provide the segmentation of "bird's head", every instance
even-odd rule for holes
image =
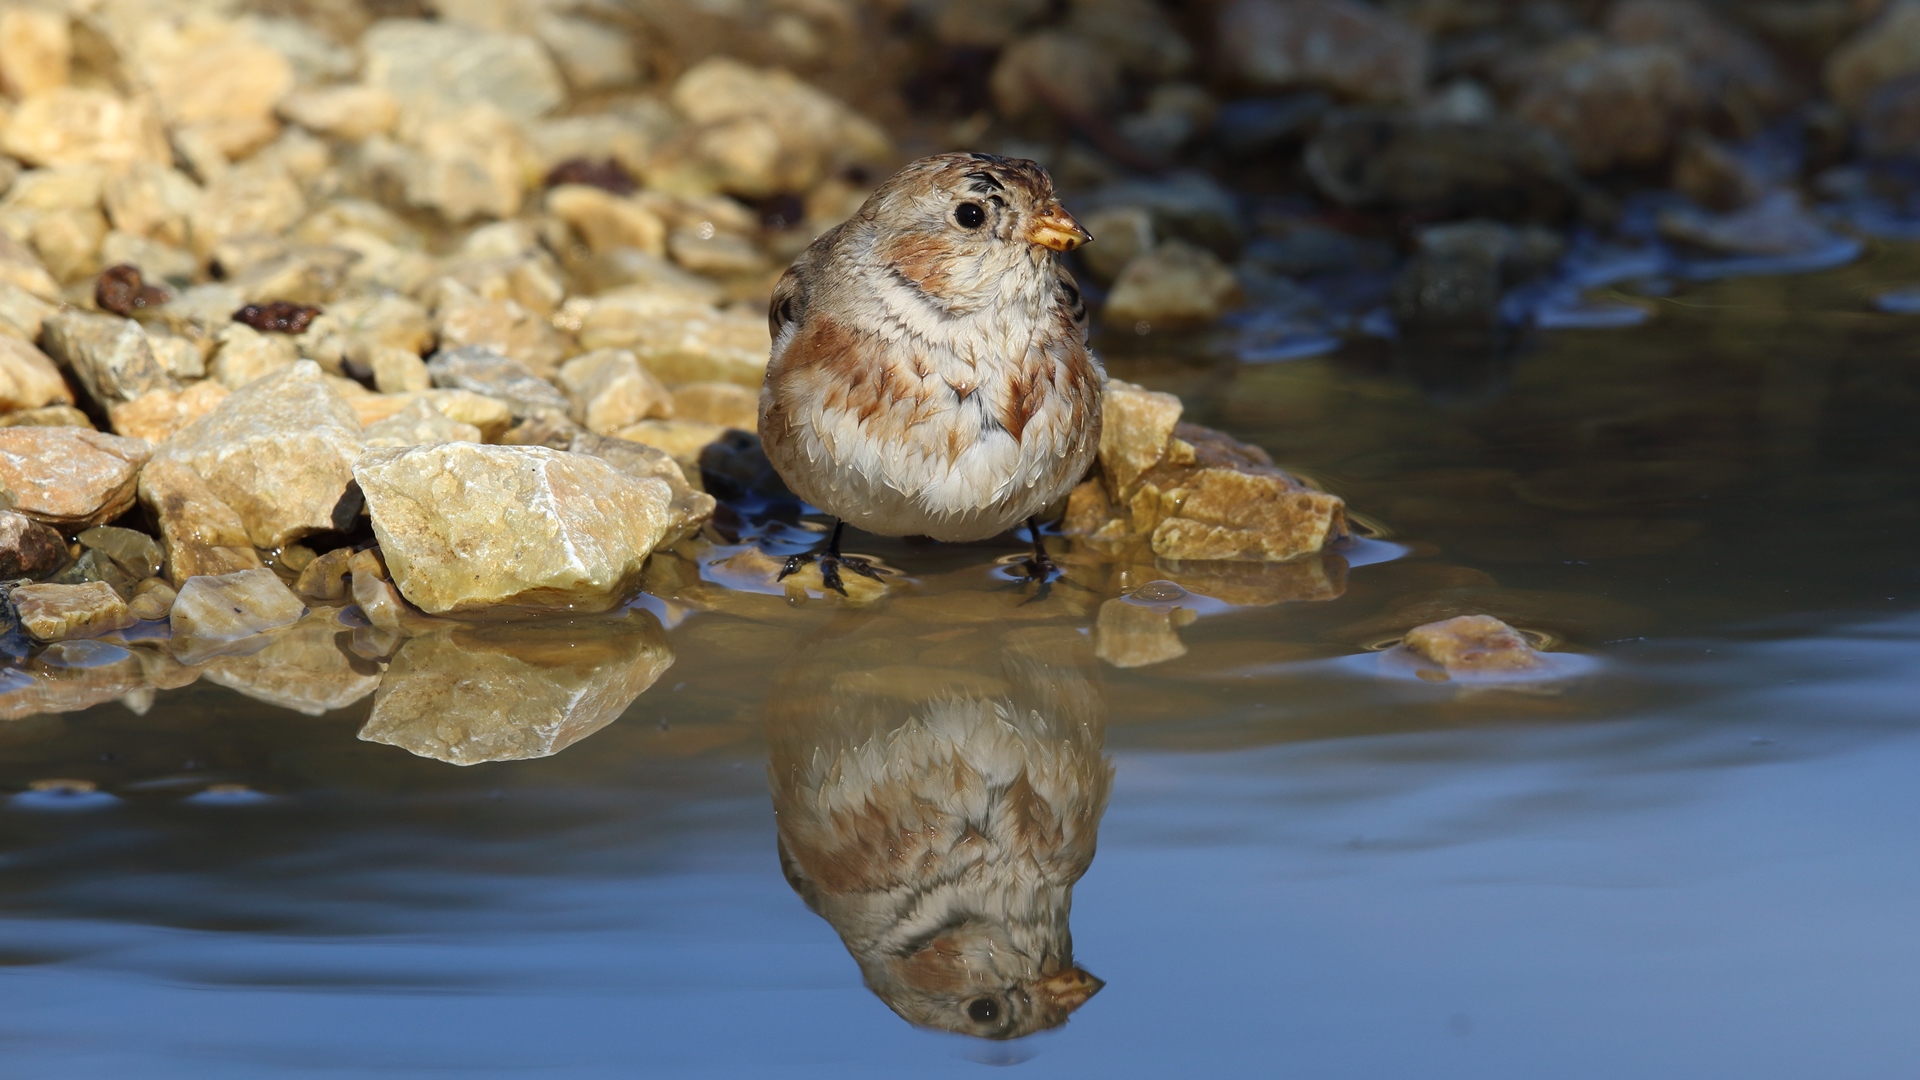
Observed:
[[[860,212],[876,227],[881,258],[922,288],[936,294],[960,294],[975,288],[993,288],[1000,274],[1049,266],[1058,253],[1068,252],[1094,239],[1061,205],[1048,172],[1035,162],[976,153],[950,153],[916,160],[885,181]]]
[[[906,1021],[922,1026],[988,1039],[1012,1039],[1057,1027],[1105,984],[1071,962],[1070,947],[1035,958],[1019,947],[1016,935],[994,921],[977,917],[942,929],[895,952],[863,964],[869,987]]]

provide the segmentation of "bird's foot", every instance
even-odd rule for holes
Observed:
[[[775,581],[781,581],[803,569],[809,563],[817,563],[824,586],[838,592],[844,597],[847,593],[841,573],[843,569],[878,582],[885,571],[873,565],[867,557],[845,554],[823,547],[788,557]]]
[[[1029,519],[1028,528],[1033,547],[1031,554],[1016,565],[1023,575],[1019,582],[1023,589],[1028,583],[1036,586],[1035,594],[1026,603],[1044,600],[1049,596],[1053,582],[1064,577],[1064,572],[1055,564],[1047,553],[1037,521]]]

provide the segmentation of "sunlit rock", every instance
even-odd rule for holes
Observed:
[[[0,150],[36,167],[78,164],[124,164],[140,161],[165,163],[172,159],[165,132],[151,107],[142,97],[122,97],[103,89],[65,86],[22,100],[0,133]]]
[[[432,389],[399,393],[383,393],[352,399],[349,403],[363,426],[369,427],[396,416],[417,401],[424,400],[452,421],[470,425],[481,431],[483,439],[496,440],[510,428],[513,422],[512,411],[506,402],[469,391]]]
[[[269,704],[316,716],[347,707],[374,692],[382,681],[378,667],[349,654],[342,644],[350,633],[333,611],[315,611],[276,636],[263,649],[243,656],[223,656],[209,663],[204,674],[207,679]]]
[[[51,404],[73,404],[73,396],[59,372],[50,359],[30,342],[14,336],[0,334],[0,412],[37,408]]]
[[[141,467],[153,452],[147,442],[78,428],[21,426],[0,429],[0,484],[13,493],[15,510],[46,524],[77,528],[111,521],[131,507]]]
[[[443,350],[426,366],[435,386],[442,389],[466,390],[505,402],[516,419],[538,416],[566,417],[571,405],[566,395],[550,382],[536,375],[523,364],[489,348],[471,345]]]
[[[629,247],[657,256],[666,254],[667,226],[659,214],[639,202],[596,187],[579,184],[561,184],[551,189],[545,198],[548,210],[570,226],[591,251],[601,254]]]
[[[54,7],[43,8],[24,5],[10,5],[0,12],[0,84],[9,96],[22,99],[65,87],[69,82],[73,48],[68,14]]]
[[[463,629],[408,639],[393,656],[360,739],[396,746],[420,756],[461,765],[549,756],[596,732],[625,712],[674,660],[671,650],[651,616],[639,615],[603,623]]]
[[[590,349],[629,348],[647,369],[670,387],[686,383],[712,381],[729,382],[757,390],[764,378],[771,342],[765,318],[740,313],[662,304],[662,310],[650,311],[646,305],[614,298],[596,301],[584,321],[579,335],[582,346]]]
[[[279,235],[299,221],[307,213],[308,203],[300,182],[282,162],[263,154],[242,162],[214,177],[190,217],[190,233],[195,252],[209,257],[224,242],[238,238]]]
[[[782,70],[755,68],[734,59],[715,56],[696,65],[679,78],[671,92],[672,105],[694,125],[651,171],[655,187],[692,192],[724,191],[742,196],[763,196],[788,191],[804,191],[840,167],[883,161],[891,155],[891,144],[882,130],[828,94]]]
[[[692,420],[670,419],[651,419],[628,425],[614,433],[616,437],[658,449],[672,457],[689,476],[698,475],[700,458],[704,449],[723,437],[727,429],[719,425]]]
[[[281,117],[317,133],[353,142],[391,131],[399,118],[399,101],[384,87],[355,84],[297,89],[278,102],[277,110]]]
[[[534,38],[494,33],[463,24],[395,19],[375,24],[360,41],[367,85],[388,91],[405,110],[422,118],[453,113],[472,103],[484,103],[515,119],[528,119],[549,112],[565,100],[565,86],[547,51]]]
[[[156,621],[166,619],[178,594],[172,585],[159,578],[152,578],[137,584],[134,597],[128,603],[129,610],[136,618],[146,621]]]
[[[572,400],[572,417],[594,433],[607,435],[645,419],[673,415],[675,398],[654,375],[641,366],[631,351],[622,349],[603,349],[587,353],[568,361],[559,371],[559,383]]]
[[[153,578],[159,573],[164,561],[163,548],[150,537],[136,530],[109,526],[96,526],[80,532],[77,539],[84,548],[100,552],[122,568],[137,581]]]
[[[263,566],[239,514],[217,496],[193,468],[181,462],[163,459],[151,462],[140,472],[138,496],[156,521],[166,556],[167,577],[176,587],[194,576],[217,575]]]
[[[685,471],[670,455],[656,448],[624,439],[614,438],[584,432],[576,435],[568,448],[571,452],[601,458],[631,477],[657,479],[667,484],[672,494],[670,526],[658,545],[664,547],[698,531],[701,525],[711,518],[717,506],[716,499],[691,485]]]
[[[483,440],[479,428],[450,419],[425,398],[416,398],[409,406],[393,416],[365,428],[363,442],[367,448],[429,445],[450,442],[479,442]]]
[[[292,624],[306,613],[306,607],[273,572],[264,568],[240,571],[224,575],[189,578],[180,588],[169,613],[174,652],[185,663],[216,656],[257,635]]]
[[[255,547],[273,549],[309,532],[345,525],[338,517],[352,477],[352,463],[361,450],[361,429],[353,408],[326,382],[320,368],[311,361],[301,361],[250,383],[227,398],[215,410],[169,439],[155,459],[186,464],[204,479],[208,488],[239,515]]]
[[[161,388],[150,390],[131,401],[116,404],[108,411],[115,433],[157,444],[214,410],[231,392],[217,380],[203,380],[178,391]]]
[[[58,569],[68,556],[67,547],[59,532],[24,515],[10,511],[0,511],[0,579],[40,578]]]
[[[1485,615],[1468,615],[1423,625],[1407,631],[1404,646],[1413,654],[1440,667],[1449,675],[1525,672],[1540,667],[1543,662],[1539,654],[1523,635],[1499,619]]]
[[[18,586],[11,591],[10,598],[22,628],[37,641],[58,641],[72,638],[91,637],[132,626],[135,620],[118,594],[105,582],[89,582],[85,584],[43,584]]]
[[[680,385],[671,392],[671,415],[676,418],[719,425],[723,427],[752,432],[758,429],[759,393],[737,384],[721,382],[698,382]]]
[[[1117,379],[1110,379],[1103,401],[1103,418],[1099,456],[1110,493],[1117,497],[1131,487],[1141,474],[1162,460],[1184,408],[1176,395],[1149,390]]]
[[[672,492],[664,481],[631,477],[601,459],[538,447],[499,447],[451,442],[442,446],[368,450],[354,468],[393,580],[406,599],[430,614],[482,612],[496,607],[599,612],[621,603],[636,583],[646,558],[672,524]]]
[[[197,20],[175,26],[159,20],[147,28],[133,57],[168,124],[188,139],[202,141],[230,159],[244,157],[271,141],[279,129],[273,114],[275,105],[294,86],[294,70],[285,57],[247,32],[242,24],[221,20]]]
[[[51,357],[72,371],[89,397],[104,406],[130,401],[153,389],[179,390],[178,384],[155,357],[145,333],[136,321],[69,308],[47,319],[43,339]]]

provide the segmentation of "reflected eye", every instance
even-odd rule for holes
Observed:
[[[992,998],[980,998],[969,1002],[966,1008],[969,1016],[975,1021],[981,1023],[989,1023],[997,1019],[1000,1013],[1000,1004]],[[974,207],[977,212],[979,207]]]
[[[985,223],[987,215],[983,207],[979,204],[971,202],[966,202],[959,205],[954,212],[955,221],[963,227],[969,229],[977,229]]]

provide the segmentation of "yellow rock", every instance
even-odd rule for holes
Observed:
[[[263,565],[238,514],[219,498],[190,466],[177,461],[159,460],[151,462],[140,473],[138,495],[158,523],[162,545],[166,551],[167,577],[177,586],[195,576],[224,574]]]
[[[679,386],[672,391],[672,416],[679,419],[698,421],[751,432],[758,430],[759,393],[734,383],[720,382],[695,382]]]
[[[124,436],[142,439],[156,444],[214,410],[231,392],[217,381],[203,379],[180,392],[162,388],[151,390],[132,401],[116,404],[108,412],[114,431]]]
[[[1407,632],[1403,643],[1410,652],[1442,667],[1449,675],[1525,671],[1539,667],[1543,662],[1539,654],[1521,634],[1499,619],[1485,615],[1466,615],[1420,626]]]
[[[91,637],[132,626],[137,621],[126,605],[108,583],[95,581],[77,585],[45,584],[19,586],[12,591],[11,598],[23,628],[37,641],[55,641],[81,637]]]

